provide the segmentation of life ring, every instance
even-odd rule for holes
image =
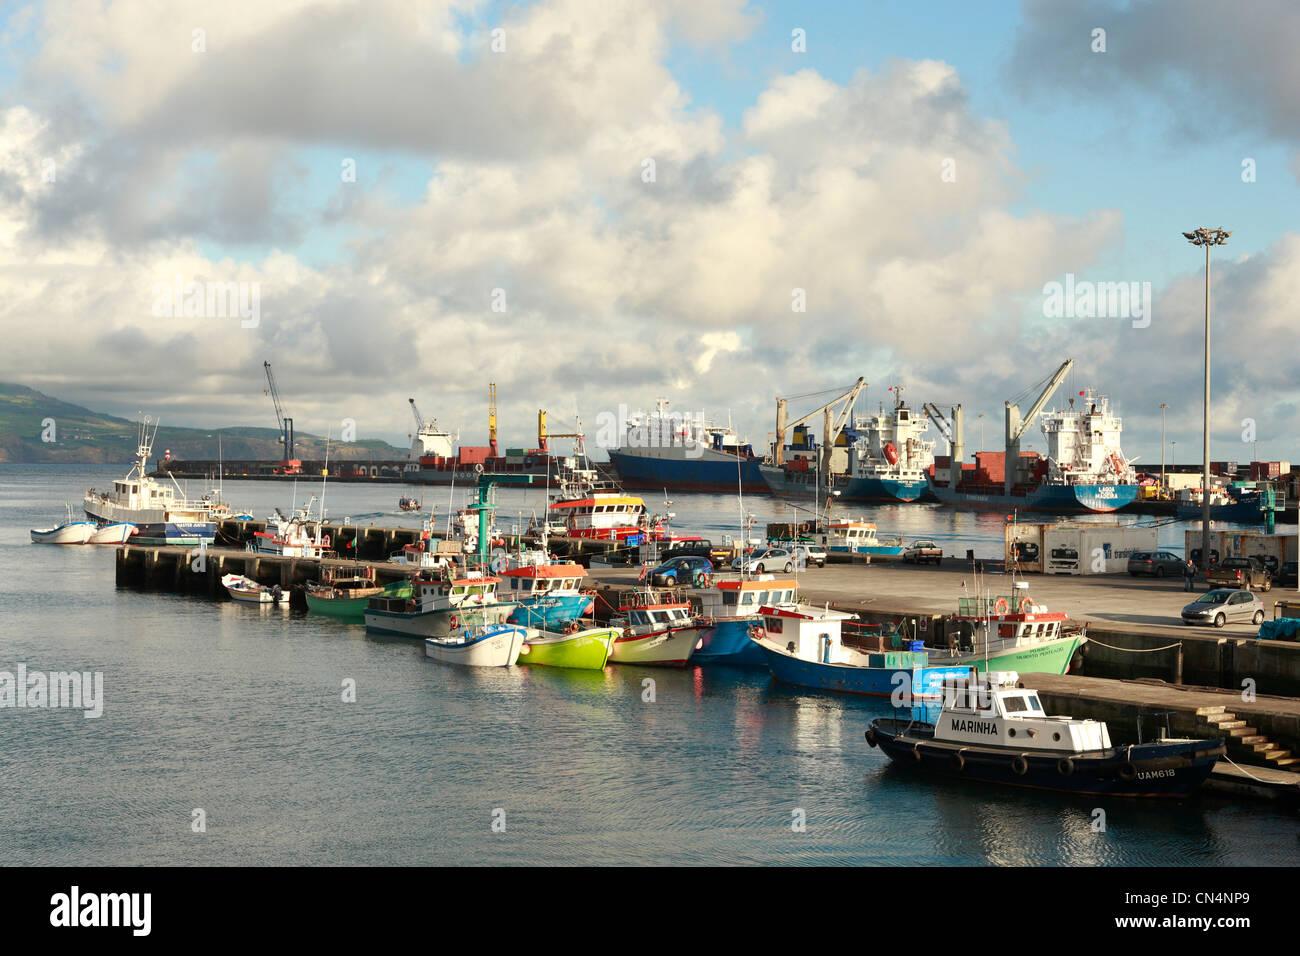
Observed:
[[[953,754],[950,759],[952,767],[956,772],[962,772],[965,767],[965,759],[962,753],[960,751]]]
[[[1027,596],[1023,597],[1019,603],[1019,609],[1022,614],[1026,614],[1031,612],[1033,607],[1033,602],[1031,598]]]
[[[994,613],[1000,615],[1004,615],[1009,612],[1010,606],[1008,601],[1004,598],[999,598],[994,605]]]
[[[886,460],[892,465],[898,463],[898,455],[896,447],[891,443],[886,443],[883,450]]]
[[[449,628],[454,629],[458,627],[458,619],[457,615],[452,614],[449,618],[448,622]]]
[[[579,628],[576,622],[570,621],[566,626],[565,633],[570,634],[578,633],[577,632]]]
[[[331,544],[331,540],[329,535],[325,535],[321,540],[322,547],[329,548]]]
[[[878,745],[878,740],[877,733],[874,727],[870,727],[865,734],[865,738],[868,744],[873,748]]]
[[[1068,757],[1064,757],[1057,761],[1057,769],[1059,774],[1067,777],[1073,774],[1075,767],[1072,758]]]
[[[1019,776],[1023,776],[1028,771],[1028,764],[1026,758],[1022,755],[1018,755],[1011,761],[1011,768],[1014,773]]]

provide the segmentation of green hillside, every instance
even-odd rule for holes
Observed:
[[[31,463],[125,463],[134,458],[138,428],[133,421],[100,414],[20,385],[0,382],[0,462]],[[220,430],[220,455],[228,460],[277,460],[283,455],[276,428],[234,427]],[[153,454],[160,457],[168,448],[175,459],[214,459],[218,457],[218,430],[162,426],[158,431]],[[377,440],[342,443],[335,439],[328,446],[331,460],[405,459],[407,451]],[[295,435],[295,456],[304,459],[324,459],[326,442],[323,437],[300,432]],[[44,422],[53,418],[53,441],[43,440],[51,431]]]

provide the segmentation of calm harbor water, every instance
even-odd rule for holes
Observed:
[[[0,864],[706,864],[1289,864],[1298,858],[1300,823],[1294,814],[1206,795],[1176,807],[962,787],[900,773],[862,739],[871,718],[889,713],[889,703],[779,688],[766,675],[722,668],[670,670],[610,667],[602,674],[523,668],[483,673],[429,663],[418,643],[367,638],[363,629],[304,614],[115,588],[112,548],[35,546],[27,530],[56,524],[91,484],[104,488],[123,468],[0,465],[0,669],[103,671],[104,716],[87,720],[80,711],[0,708]],[[991,557],[1000,551],[1002,517],[907,506],[872,510],[882,535],[929,536]],[[326,492],[330,516],[380,524],[412,523],[394,511],[401,488],[339,484]],[[674,497],[675,529],[718,537],[740,521],[734,497],[682,495]],[[225,496],[259,517],[291,502],[289,484],[230,481]],[[541,509],[541,493],[502,492],[500,524]],[[744,507],[761,521],[798,517],[787,504],[748,497]],[[1181,527],[1162,528],[1162,546],[1180,546]],[[355,680],[357,702],[343,703],[342,684]],[[1096,806],[1107,813],[1104,833],[1091,829]],[[193,810],[206,814],[206,833],[192,832]],[[297,486],[298,502],[320,487],[318,481]],[[655,680],[655,701],[642,701],[646,677]],[[492,830],[496,810],[504,810],[505,833]],[[444,513],[447,489],[429,492]],[[807,817],[802,833],[791,827],[798,810]]]

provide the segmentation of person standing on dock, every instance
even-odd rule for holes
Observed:
[[[1194,581],[1197,568],[1191,558],[1187,558],[1183,570],[1185,584],[1184,591],[1192,591],[1194,588]]]

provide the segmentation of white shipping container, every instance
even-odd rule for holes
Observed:
[[[1275,576],[1283,562],[1297,560],[1297,543],[1295,535],[1282,535],[1251,531],[1244,532],[1210,531],[1210,554],[1211,564],[1216,564],[1226,557],[1258,557],[1271,574]],[[1201,530],[1189,530],[1185,532],[1185,553],[1199,562],[1199,554],[1201,546]]]
[[[1044,573],[1081,575],[1127,573],[1128,559],[1136,552],[1158,550],[1158,533],[1155,527],[1081,525],[1067,527],[1045,528],[1043,532]]]

